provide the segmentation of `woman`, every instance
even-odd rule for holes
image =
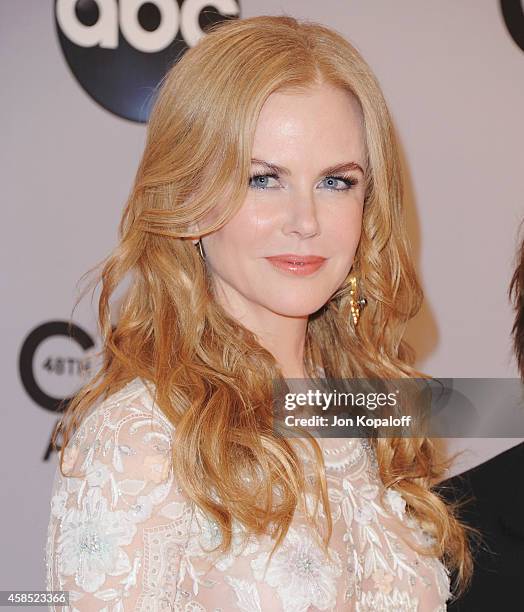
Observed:
[[[104,263],[99,313],[104,342],[102,368],[71,402],[62,427],[62,471],[57,473],[46,549],[48,589],[70,590],[72,606],[80,610],[380,610],[445,610],[453,570],[459,587],[467,581],[470,565],[465,528],[431,487],[443,474],[430,439],[313,439],[301,448],[272,430],[272,381],[285,378],[421,376],[412,366],[413,357],[402,337],[405,324],[419,309],[422,297],[410,257],[403,216],[400,165],[389,113],[376,79],[357,51],[339,34],[323,26],[283,16],[233,20],[213,29],[167,73],[149,121],[146,147],[120,226],[120,244]],[[131,280],[112,330],[109,299],[126,275]]]

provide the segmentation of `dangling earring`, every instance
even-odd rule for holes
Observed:
[[[357,300],[357,280],[355,275],[350,278],[350,304],[352,317],[354,326],[356,327],[358,323],[360,315],[361,309],[365,307],[367,303],[367,299],[363,297]]]
[[[202,243],[200,238],[195,245],[199,250],[201,256],[204,261],[205,259],[205,252],[204,254]]]

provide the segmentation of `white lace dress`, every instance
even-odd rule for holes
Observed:
[[[365,439],[318,439],[324,451],[334,532],[330,541],[331,559],[327,559],[298,511],[283,544],[265,566],[274,540],[251,537],[245,546],[241,546],[241,526],[236,525],[233,552],[214,559],[215,565],[209,572],[210,549],[218,542],[217,526],[183,495],[172,469],[170,458],[173,427],[153,401],[146,384],[138,377],[121,390],[93,407],[66,449],[64,471],[83,474],[82,478],[62,477],[57,467],[53,490],[45,556],[47,589],[70,591],[69,610],[119,612],[124,610],[196,612],[259,611],[303,612],[307,611],[444,612],[449,595],[449,574],[439,560],[418,555],[399,538],[402,531],[422,542],[427,538],[418,525],[406,516],[404,499],[396,492],[385,490],[379,478],[374,452]]]

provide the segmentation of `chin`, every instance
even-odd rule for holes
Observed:
[[[306,317],[314,313],[322,307],[326,302],[326,300],[311,299],[312,295],[309,299],[300,299],[294,296],[294,298],[286,301],[276,301],[265,305],[267,308],[280,315],[290,317]]]

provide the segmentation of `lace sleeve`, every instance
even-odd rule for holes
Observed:
[[[192,512],[191,504],[183,495],[174,478],[171,462],[172,427],[156,405],[145,400],[143,383],[132,383],[100,404],[85,419],[66,448],[64,459],[64,478],[57,467],[52,495],[46,550],[47,589],[70,591],[70,610],[108,611],[172,609],[180,563],[187,541]]]

